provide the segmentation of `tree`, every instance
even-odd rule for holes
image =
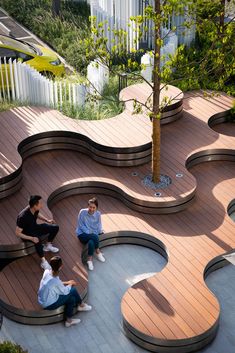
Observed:
[[[152,87],[151,104],[149,99],[146,103],[134,101],[134,112],[140,112],[143,106],[147,107],[152,123],[152,181],[157,184],[160,180],[160,155],[161,131],[160,122],[162,111],[169,102],[166,97],[160,102],[160,92],[167,83],[186,88],[210,88],[211,81],[219,74],[219,78],[213,88],[220,89],[232,74],[235,67],[234,50],[234,36],[235,32],[232,20],[225,24],[225,0],[215,0],[215,4],[211,5],[211,0],[197,0],[193,2],[189,0],[154,0],[152,5],[147,5],[143,15],[139,15],[130,19],[130,26],[135,23],[135,45],[127,51],[127,33],[124,29],[110,28],[106,21],[97,24],[96,19],[92,19],[92,27],[93,39],[85,40],[87,47],[87,57],[96,57],[114,73],[127,72],[135,78],[139,78],[141,69],[138,57],[143,53],[143,49],[138,49],[138,42],[152,23],[154,43],[151,53],[154,59],[153,82],[148,84]],[[196,25],[199,41],[205,38],[205,43],[200,44],[202,48],[196,45],[191,48],[180,46],[175,54],[165,58],[161,55],[161,48],[169,34],[177,29],[174,25],[169,29],[168,33],[163,35],[162,29],[173,14],[185,17],[184,25],[185,29]],[[110,48],[110,41],[105,34],[108,28],[112,33],[114,38]],[[218,19],[213,24],[209,19],[213,17]],[[197,16],[197,23],[194,22]]]
[[[61,1],[62,0],[52,0],[52,12],[53,16],[58,16],[60,15]]]
[[[155,26],[154,41],[155,45],[154,50],[154,57],[153,80],[153,110],[151,115],[152,121],[152,179],[154,183],[158,183],[160,180],[160,150],[161,138],[160,117],[161,119],[160,102],[161,83],[160,74],[160,60],[161,38],[161,9],[160,0],[155,0],[155,6],[154,10],[155,12],[154,16],[155,22],[154,20]]]

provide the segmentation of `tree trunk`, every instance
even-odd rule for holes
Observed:
[[[60,14],[60,12],[61,0],[52,0],[52,15],[55,16],[59,16]]]
[[[224,26],[225,22],[224,24],[225,18],[226,4],[226,0],[221,0],[220,18],[220,33],[224,33]]]
[[[160,182],[160,151],[161,139],[160,116],[160,44],[159,44],[161,37],[161,21],[157,19],[155,23],[155,43],[154,58],[153,81],[153,101],[152,124],[152,179],[154,183]],[[155,12],[156,16],[160,14],[160,0],[155,0]]]

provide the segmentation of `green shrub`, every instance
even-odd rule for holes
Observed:
[[[50,0],[26,0],[28,1],[22,0],[13,1],[11,0],[1,0],[0,3],[1,7],[2,7],[13,17],[18,21],[30,29],[33,25],[35,11],[36,11],[41,8],[46,9],[50,12],[50,4],[51,4]]]
[[[6,111],[14,108],[20,105],[24,105],[16,102],[14,102],[2,101],[0,104],[0,112]]]
[[[88,120],[99,120],[112,117],[118,115],[123,111],[124,107],[122,102],[116,100],[116,96],[110,96],[96,101],[88,100],[84,106],[78,108],[74,107],[69,104],[63,104],[62,109],[63,114],[70,117],[75,119]]]
[[[0,353],[27,353],[28,351],[23,349],[22,347],[9,341],[5,341],[1,343],[0,344]]]

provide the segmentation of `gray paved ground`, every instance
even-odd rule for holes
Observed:
[[[88,302],[93,305],[93,310],[89,313],[82,313],[78,316],[83,320],[77,327],[65,328],[62,323],[46,326],[36,327],[20,325],[4,318],[2,329],[0,332],[0,340],[5,339],[13,340],[29,350],[29,353],[37,353],[41,352],[52,353],[88,353],[92,352],[101,353],[124,353],[145,352],[126,338],[123,332],[121,322],[120,302],[123,295],[128,287],[142,276],[159,271],[165,266],[165,260],[154,251],[142,247],[129,245],[121,245],[109,247],[104,250],[107,260],[105,264],[95,262],[95,270],[89,274],[89,297]]]
[[[150,273],[159,271],[164,267],[165,261],[161,256],[148,249],[136,246],[126,245],[108,247],[104,251],[108,261],[104,264],[95,262],[95,271],[90,274],[89,301],[95,309],[92,312],[79,314],[82,319],[82,323],[76,327],[65,329],[61,322],[55,325],[36,327],[19,325],[4,318],[3,326],[0,332],[0,340],[9,339],[17,342],[29,350],[29,353],[37,353],[41,352],[52,353],[88,353],[92,352],[101,353],[134,353],[146,352],[127,339],[123,333],[121,324],[120,303],[120,299],[128,287],[134,282]],[[235,290],[235,267],[231,265],[212,273],[207,280],[208,285],[217,296],[220,301],[222,310],[221,319],[221,323],[218,335],[211,345],[199,353],[235,353],[235,298],[234,294]]]

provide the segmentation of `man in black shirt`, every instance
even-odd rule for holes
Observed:
[[[60,250],[52,245],[52,243],[59,230],[59,226],[55,224],[54,220],[49,220],[47,219],[39,213],[42,206],[42,197],[38,195],[34,195],[29,198],[29,205],[18,214],[17,220],[16,235],[23,240],[27,240],[32,241],[35,245],[36,251],[41,259],[41,266],[44,270],[50,268],[49,264],[45,258],[44,253],[49,251],[55,253],[56,253]],[[42,241],[47,234],[48,236],[48,241],[43,247]],[[37,221],[38,219],[47,223],[38,224]]]

